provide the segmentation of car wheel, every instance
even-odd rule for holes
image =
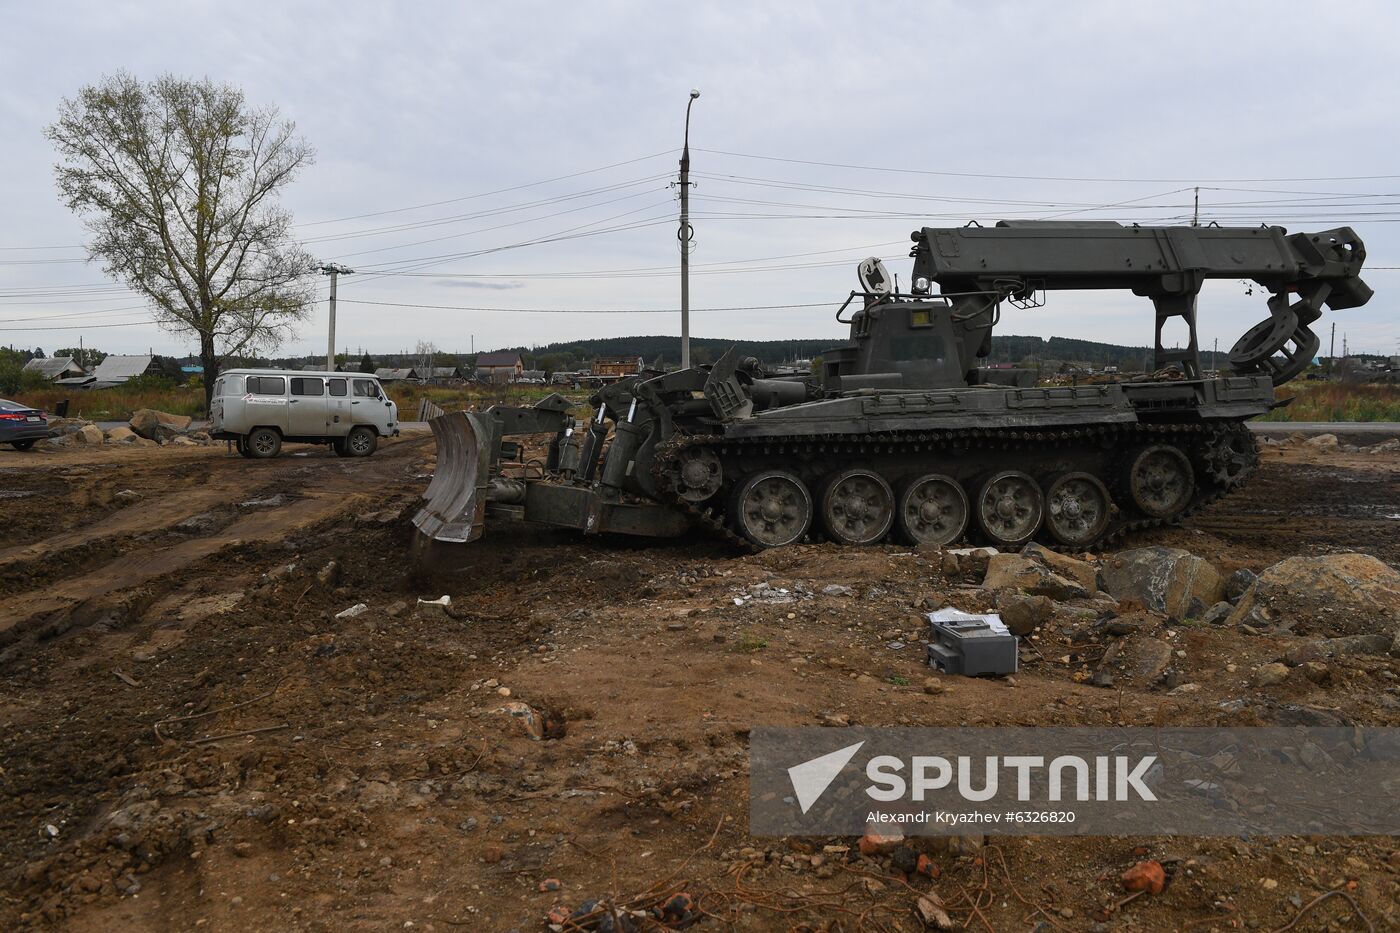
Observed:
[[[364,457],[371,455],[377,448],[377,435],[373,430],[367,427],[361,426],[353,429],[345,439],[344,444],[351,456]]]
[[[245,442],[250,457],[258,459],[267,459],[276,457],[280,451],[281,443],[281,437],[278,432],[270,428],[257,428],[248,435]]]
[[[19,451],[26,451],[32,448],[36,442],[35,439],[26,439],[11,442],[12,446]]]

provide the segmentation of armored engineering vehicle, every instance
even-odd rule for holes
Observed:
[[[450,413],[433,421],[439,463],[414,524],[432,542],[467,542],[479,538],[491,522],[510,519],[581,530],[667,537],[697,525],[751,548],[778,547],[818,534],[842,544],[867,544],[893,535],[911,544],[945,545],[965,538],[1013,549],[1035,538],[1060,548],[1086,549],[1138,528],[1173,522],[1244,483],[1257,464],[1257,447],[1244,422],[1277,406],[1274,389],[1298,375],[1315,357],[1319,341],[1311,326],[1323,312],[1362,306],[1372,293],[1360,278],[1365,246],[1349,227],[1291,236],[1284,228],[1150,227],[1089,223],[1003,221],[992,227],[924,228],[914,232],[909,290],[900,293],[878,259],[860,264],[861,284],[836,314],[850,329],[849,343],[823,354],[820,375],[772,377],[731,351],[712,366],[639,374],[595,393],[591,418],[575,420],[564,397],[554,395],[531,407]],[[1153,303],[1156,325],[1153,373],[1099,384],[1037,386],[1026,372],[981,366],[1004,310],[1039,306],[1050,291],[1116,289]],[[1195,303],[1207,279],[1251,280],[1268,293],[1268,317],[1243,335],[1229,353],[1228,373],[1203,372],[1198,349]],[[543,459],[527,457],[520,436],[550,435]]]

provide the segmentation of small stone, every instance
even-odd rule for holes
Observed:
[[[503,857],[503,851],[500,845],[490,844],[484,848],[482,856],[484,862],[488,864],[495,864],[500,862]]]
[[[1155,895],[1162,893],[1165,886],[1165,873],[1161,864],[1156,861],[1144,861],[1136,864],[1122,874],[1121,879],[1124,888],[1129,891],[1145,891],[1150,894]]]
[[[934,695],[938,695],[946,692],[948,688],[942,678],[934,677],[929,677],[924,680],[923,688],[924,694]]]
[[[1284,663],[1272,662],[1263,665],[1255,672],[1254,683],[1256,687],[1268,687],[1277,685],[1285,681],[1290,670]]]
[[[904,836],[896,830],[887,834],[868,830],[859,841],[859,850],[862,855],[869,856],[889,854],[904,843]]]
[[[368,605],[364,603],[358,603],[334,615],[336,619],[353,619],[369,611]]]
[[[1307,661],[1300,666],[1307,680],[1318,685],[1322,685],[1331,681],[1332,673],[1326,664],[1319,661]]]

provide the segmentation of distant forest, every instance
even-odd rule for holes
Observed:
[[[989,363],[1036,365],[1072,363],[1098,369],[1116,365],[1122,372],[1141,371],[1150,361],[1151,349],[1068,338],[994,335]],[[648,366],[660,357],[665,364],[673,366],[679,363],[679,337],[659,335],[599,338],[558,342],[531,347],[523,346],[501,348],[520,353],[527,368],[553,372],[585,369],[590,361],[599,357],[641,357]],[[730,346],[738,346],[741,356],[752,356],[769,365],[814,359],[829,349],[845,343],[841,338],[755,341],[692,337],[691,349],[694,362],[702,364],[716,361]],[[403,367],[420,365],[421,359],[413,354],[369,354],[375,367]],[[438,351],[433,358],[436,365],[458,365],[469,368],[476,362],[473,355]],[[271,360],[274,365],[315,364],[321,357]],[[1210,350],[1201,353],[1204,368],[1218,368]]]
[[[1151,356],[1151,348],[1124,346],[1070,338],[994,335],[989,363],[1034,363],[1050,361],[1082,363],[1092,367],[1117,366],[1122,370],[1142,370]],[[640,356],[649,364],[659,356],[670,365],[678,362],[679,342],[676,336],[638,336],[605,338],[559,342],[542,346],[507,348],[517,350],[529,361],[534,359],[536,368],[567,369],[598,356]],[[691,347],[693,360],[701,363],[714,361],[732,345],[737,345],[741,355],[752,356],[765,363],[778,363],[815,358],[826,350],[844,343],[841,339],[811,339],[754,341],[691,337]],[[1203,366],[1215,368],[1210,351],[1202,352]],[[557,365],[541,365],[540,361]]]

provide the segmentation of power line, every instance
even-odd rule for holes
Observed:
[[[695,151],[738,158],[854,170],[904,174],[1001,180],[1047,181],[1085,183],[1166,183],[1177,184],[1280,183],[1326,181],[1352,181],[1394,179],[1400,178],[1400,174],[1314,177],[1246,178],[1121,178],[1023,175],[958,172],[881,167],[779,157],[700,148]]]
[[[485,307],[388,302],[359,299],[339,299],[344,302],[357,304],[424,309],[482,312],[521,313],[568,313],[589,314],[678,313],[679,308],[620,309],[521,308]],[[775,310],[826,307],[836,307],[832,301],[810,303],[702,308],[691,308],[691,312],[709,312]]]

